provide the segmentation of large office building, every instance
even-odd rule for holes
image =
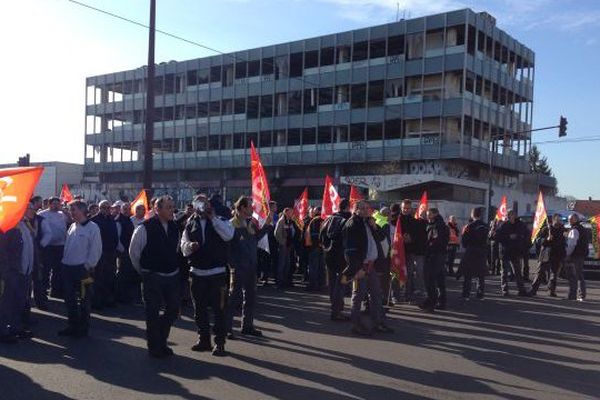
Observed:
[[[288,204],[308,185],[313,200],[321,197],[325,174],[333,176],[343,196],[351,183],[381,199],[416,198],[427,188],[430,199],[446,201],[448,208],[486,204],[490,156],[494,154],[493,182],[497,192],[518,191],[527,172],[532,118],[535,56],[533,51],[497,27],[493,16],[465,9],[456,11],[291,42],[187,61],[162,63],[157,66],[153,150],[155,187],[188,199],[194,190],[220,191],[229,199],[250,191],[249,148],[253,140],[266,167],[273,197]],[[146,67],[87,78],[87,94],[84,180],[113,195],[134,194],[139,190],[142,179]],[[554,179],[536,177],[537,188],[555,186]],[[529,212],[535,202],[527,197],[519,207]]]

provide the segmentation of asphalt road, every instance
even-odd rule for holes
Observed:
[[[149,359],[145,349],[143,311],[139,306],[121,307],[93,317],[91,338],[76,340],[57,337],[56,332],[65,324],[63,305],[56,301],[49,312],[36,312],[36,338],[13,345],[0,345],[0,400],[135,399],[263,399],[272,398],[309,400],[332,399],[555,399],[600,398],[600,282],[589,282],[588,300],[583,303],[551,298],[542,290],[537,298],[499,297],[497,278],[489,278],[489,295],[483,301],[473,300],[463,305],[458,300],[458,284],[449,278],[449,309],[432,315],[422,313],[414,306],[394,307],[389,314],[389,323],[397,332],[366,339],[350,335],[350,323],[329,322],[326,295],[305,293],[300,287],[284,293],[269,287],[259,289],[260,301],[257,324],[265,333],[264,339],[245,339],[228,342],[229,357],[218,358],[206,353],[194,353],[189,350],[196,338],[190,310],[186,310],[172,332],[171,339],[176,355],[168,360]],[[558,296],[566,297],[565,281],[561,281]]]

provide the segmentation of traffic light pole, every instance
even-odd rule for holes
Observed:
[[[156,5],[156,0],[150,0],[149,44],[148,51],[147,77],[146,86],[146,104],[145,127],[144,147],[143,180],[143,187],[149,196],[152,196],[153,173],[153,149],[154,127],[154,99],[155,63],[155,27]]]
[[[488,194],[487,202],[488,222],[490,222],[493,217],[491,213],[492,202],[493,188],[492,190],[493,182],[493,173],[495,157],[496,153],[496,149],[494,149],[494,141],[498,139],[502,138],[502,136],[498,136],[492,139],[491,144],[491,150],[489,159]],[[545,130],[555,129],[558,128],[560,131],[558,136],[566,136],[566,126],[567,122],[566,118],[561,116],[560,124],[556,126],[551,126],[539,128],[523,131],[514,132],[510,135],[529,133]]]

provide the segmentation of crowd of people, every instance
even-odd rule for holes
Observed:
[[[531,233],[513,210],[509,210],[507,220],[494,220],[489,224],[483,222],[483,208],[473,208],[468,223],[461,229],[453,215],[445,221],[437,208],[430,208],[417,218],[411,199],[375,211],[368,201],[360,200],[352,204],[343,198],[337,212],[323,219],[320,207],[312,207],[304,220],[299,220],[291,207],[279,211],[276,202],[269,203],[269,214],[261,224],[253,216],[252,198],[242,196],[231,208],[225,207],[219,195],[198,194],[182,211],[176,210],[172,198],[166,195],[152,199],[149,211],[142,205],[136,206],[132,215],[131,204],[121,201],[89,204],[79,197],[65,205],[56,197],[44,200],[38,196],[32,198],[21,222],[14,228],[0,235],[0,343],[13,343],[30,336],[31,306],[48,311],[49,296],[64,300],[69,324],[57,334],[74,338],[86,337],[89,331],[91,309],[99,311],[122,304],[144,303],[147,346],[150,357],[163,358],[174,354],[167,342],[171,327],[185,305],[193,303],[198,339],[191,349],[198,352],[211,351],[214,356],[226,356],[225,341],[237,339],[233,324],[235,314],[241,309],[241,335],[260,337],[263,333],[254,324],[258,282],[265,286],[274,282],[279,290],[287,290],[301,281],[307,291],[319,293],[328,289],[331,321],[352,323],[351,332],[363,336],[394,332],[385,321],[389,308],[399,303],[413,305],[430,314],[447,307],[446,276],[463,277],[462,300],[471,299],[472,281],[476,280],[475,298],[485,297],[485,278],[487,274],[501,274],[501,294],[508,297],[510,282],[514,280],[519,296],[535,296],[545,280],[550,296],[556,296],[557,278],[564,267],[569,283],[568,299],[584,301],[586,293],[582,270],[590,238],[576,214],[570,215],[567,230],[557,214],[545,225],[536,239],[539,246],[538,266],[529,290],[529,250],[531,246]],[[405,277],[390,272],[397,221],[402,229],[406,270]],[[351,296],[349,314],[346,310],[346,296]]]

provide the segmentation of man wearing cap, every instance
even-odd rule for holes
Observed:
[[[110,212],[111,204],[106,200],[99,202],[99,213],[90,219],[99,227],[101,233],[102,247],[102,255],[95,269],[95,288],[92,303],[92,308],[100,310],[106,307],[114,307],[116,304],[115,297],[116,267],[117,247],[119,240],[116,221]]]

